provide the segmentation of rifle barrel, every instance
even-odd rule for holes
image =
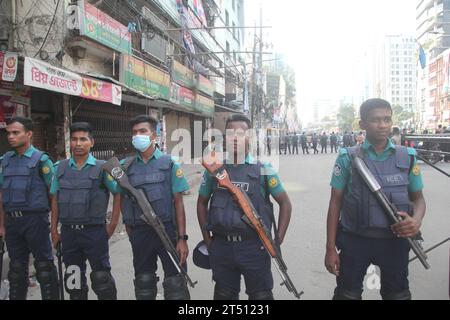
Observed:
[[[358,156],[354,156],[353,161],[357,170],[360,174],[363,179],[366,183],[372,193],[378,201],[380,205],[384,211],[395,224],[401,221],[397,215],[397,211],[392,203],[387,199],[386,195],[382,192],[381,187],[376,179],[370,171],[362,159]],[[425,260],[427,259],[426,255],[420,247],[417,242],[410,238],[406,238],[411,248],[421,262],[425,269],[429,269],[430,267],[429,263]]]

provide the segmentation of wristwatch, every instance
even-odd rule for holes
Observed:
[[[180,235],[179,237],[178,235],[178,240],[182,240],[187,241],[189,239],[188,235]]]

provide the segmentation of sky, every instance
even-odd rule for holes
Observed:
[[[259,21],[259,6],[263,6],[263,24],[273,27],[264,31],[264,40],[269,40],[273,43],[275,50],[285,54],[287,63],[295,69],[297,84],[297,102],[301,118],[304,123],[311,120],[312,114],[310,107],[316,99],[329,99],[338,100],[343,97],[358,96],[364,86],[364,54],[368,46],[374,43],[385,35],[392,34],[414,35],[415,27],[415,9],[417,1],[408,0],[250,0],[244,0],[246,25],[253,26],[255,21]],[[251,33],[247,31],[247,40],[252,39]]]

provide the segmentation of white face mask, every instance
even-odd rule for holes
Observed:
[[[151,146],[152,142],[149,136],[145,135],[137,135],[132,137],[132,143],[135,149],[141,152],[144,152]]]

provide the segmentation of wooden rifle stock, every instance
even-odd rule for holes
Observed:
[[[274,242],[270,230],[264,225],[263,221],[252,204],[251,200],[246,193],[232,183],[224,166],[219,160],[214,151],[212,153],[204,157],[202,161],[203,167],[217,180],[220,187],[224,188],[230,192],[234,200],[238,203],[244,214],[242,218],[245,221],[255,230],[264,247],[276,264],[275,264],[283,280],[281,285],[285,285],[288,290],[294,294],[296,298],[300,298],[303,293],[303,290],[299,293],[287,273],[287,267],[281,256],[281,251]]]

